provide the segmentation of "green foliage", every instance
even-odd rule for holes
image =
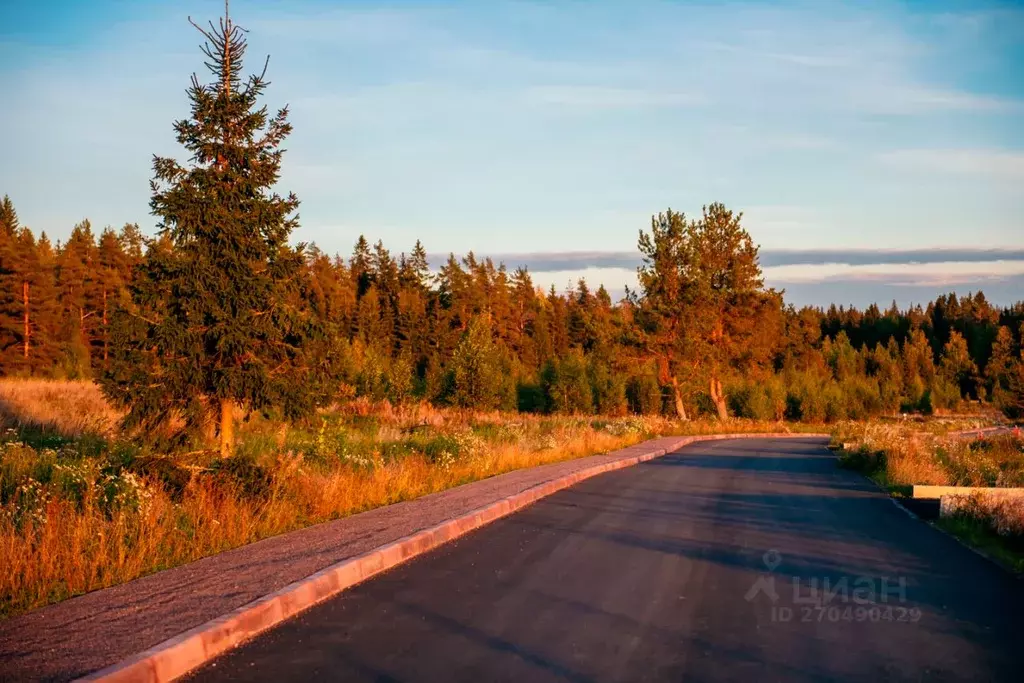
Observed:
[[[939,375],[943,385],[942,391],[947,397],[948,407],[953,407],[963,393],[973,390],[977,372],[977,367],[970,354],[966,340],[958,331],[951,331],[949,339],[944,346],[939,367]],[[956,396],[953,398],[954,391]]]
[[[650,355],[659,361],[663,383],[672,383],[677,413],[683,418],[683,402],[678,386],[686,375],[696,375],[705,380],[718,415],[726,418],[728,411],[721,381],[732,373],[748,373],[764,368],[774,353],[782,323],[781,295],[764,286],[756,245],[741,224],[742,214],[734,213],[720,203],[705,206],[700,219],[687,221],[684,215],[670,210],[653,218],[650,233],[640,232],[638,246],[643,261],[637,273],[641,291],[631,299],[637,310],[637,320],[642,342]]]
[[[517,407],[520,412],[533,413],[540,413],[545,411],[547,406],[547,400],[544,388],[540,383],[522,382],[517,385]]]
[[[593,412],[593,394],[587,375],[586,363],[581,353],[575,352],[557,360],[549,361],[542,374],[542,382],[550,411],[569,414],[588,414]]]
[[[623,377],[614,371],[609,361],[592,357],[589,361],[587,371],[592,390],[594,411],[600,414],[618,416],[625,415],[628,409],[626,394],[626,384]]]
[[[499,349],[493,341],[489,318],[479,316],[471,320],[465,333],[455,350],[451,363],[451,403],[461,407],[472,407],[485,409],[510,408],[514,406],[515,394],[515,385],[508,372],[508,368]]]
[[[661,413],[663,400],[661,387],[653,374],[645,373],[628,378],[626,388],[627,400],[630,411],[639,415],[656,415]]]
[[[251,457],[237,455],[216,461],[212,466],[210,476],[215,480],[217,485],[232,488],[244,497],[265,498],[270,494],[273,482],[269,471],[258,463]]]
[[[862,444],[850,450],[840,450],[838,462],[840,466],[872,476],[884,471],[886,466],[886,456],[884,452]]]
[[[730,411],[734,416],[765,421],[780,420],[785,417],[786,407],[786,392],[785,387],[781,379],[774,377],[765,381],[757,382],[741,382],[728,386],[726,392]]]
[[[1012,364],[1008,373],[1007,386],[1004,393],[999,394],[998,405],[1009,418],[1017,420],[1024,418],[1024,353],[1022,357]]]
[[[213,83],[201,84],[195,76],[188,91],[192,116],[175,124],[177,140],[191,156],[188,168],[171,158],[155,157],[151,209],[160,220],[158,241],[151,245],[137,271],[129,303],[116,311],[111,328],[115,349],[101,383],[111,400],[127,409],[126,425],[147,430],[168,426],[178,417],[196,429],[209,425],[217,412],[220,416],[222,454],[230,454],[233,405],[259,410],[272,407],[291,418],[309,414],[320,397],[321,376],[329,373],[331,355],[314,353],[327,348],[324,327],[301,297],[306,272],[302,247],[290,247],[288,239],[296,224],[297,197],[273,192],[280,173],[283,141],[291,131],[286,108],[272,116],[258,103],[268,84],[260,74],[241,79],[245,34],[227,18],[203,33]]]

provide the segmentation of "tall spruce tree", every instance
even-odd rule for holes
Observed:
[[[138,268],[130,303],[112,317],[110,366],[103,383],[108,396],[127,409],[128,426],[164,426],[176,415],[194,427],[204,427],[208,435],[217,424],[221,456],[232,454],[237,409],[279,410],[289,418],[310,412],[316,397],[310,377],[316,370],[307,350],[318,329],[315,320],[298,297],[305,271],[303,247],[291,247],[287,241],[297,222],[298,200],[293,193],[284,198],[271,189],[279,179],[283,141],[291,130],[285,107],[272,116],[258,103],[268,84],[263,74],[241,78],[246,46],[244,31],[233,23],[225,8],[225,17],[205,29],[194,24],[206,40],[203,50],[214,81],[203,85],[195,74],[187,92],[191,105],[191,118],[176,122],[177,141],[191,154],[188,167],[170,158],[154,157],[151,208],[159,220],[159,236]]]

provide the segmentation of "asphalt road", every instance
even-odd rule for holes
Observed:
[[[645,464],[593,478],[341,594],[195,672],[194,680],[441,681],[874,681],[1024,681],[1024,584],[897,507],[860,476],[839,469],[821,440],[762,440],[702,443]]]

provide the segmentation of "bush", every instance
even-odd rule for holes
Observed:
[[[830,379],[828,385],[813,376],[798,375],[791,384],[786,396],[786,406],[785,413],[787,418],[795,421],[818,422],[825,422],[829,413],[827,393],[827,388],[830,384],[834,387]],[[833,415],[838,412],[834,404],[831,411]]]
[[[951,381],[940,376],[937,376],[934,381],[930,393],[931,406],[935,410],[951,410],[956,409],[959,405],[961,400],[960,387]]]
[[[466,408],[489,409],[501,408],[512,409],[516,403],[516,388],[509,364],[493,340],[488,319],[481,317],[473,319],[456,349],[451,362],[451,400],[455,405]]]
[[[662,391],[656,378],[649,373],[632,377],[628,380],[625,388],[628,407],[631,412],[641,415],[656,415],[660,413],[662,408]]]
[[[846,417],[856,420],[863,419],[881,413],[883,409],[883,404],[878,385],[876,380],[864,377],[854,377],[841,382],[840,388],[844,401]]]
[[[545,395],[544,389],[539,383],[519,383],[516,389],[518,410],[521,412],[534,413],[540,413],[545,411],[547,402]]]
[[[589,369],[589,377],[591,385],[594,409],[600,414],[619,416],[624,415],[627,411],[626,388],[622,377],[612,371],[607,363],[597,360],[591,362]]]
[[[415,370],[411,361],[408,356],[402,355],[391,362],[384,375],[384,387],[386,398],[395,405],[401,405],[408,402],[412,398],[415,384]]]
[[[191,472],[177,464],[170,457],[144,456],[133,460],[126,470],[144,478],[159,483],[162,487],[175,502],[180,501],[185,489],[191,478]]]
[[[555,412],[573,414],[590,414],[593,410],[593,398],[590,383],[587,377],[586,365],[580,352],[573,352],[558,361],[549,361],[541,375],[549,410]]]
[[[837,384],[830,382],[825,388],[823,392],[824,408],[824,422],[834,422],[845,419],[847,415],[846,397],[842,390]]]
[[[272,479],[268,471],[251,458],[242,456],[234,456],[229,458],[215,461],[211,468],[211,474],[218,483],[232,488],[240,494],[249,497],[260,498],[268,496],[272,487]]]
[[[726,388],[726,394],[730,412],[736,417],[768,421],[784,419],[786,411],[786,392],[783,383],[777,378],[773,377],[763,382],[734,384]]]
[[[863,445],[849,451],[843,450],[840,454],[838,462],[840,466],[849,469],[868,474],[872,474],[884,470],[886,465],[886,460],[884,452],[871,449]]]

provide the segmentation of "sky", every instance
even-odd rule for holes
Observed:
[[[349,253],[359,233],[405,252],[420,238],[433,256],[471,251],[529,267],[538,285],[564,287],[581,275],[617,293],[635,280],[636,238],[653,214],[670,207],[697,216],[702,205],[718,200],[745,214],[743,224],[761,246],[766,279],[796,304],[923,302],[944,291],[983,291],[999,304],[1024,297],[1024,2],[698,2],[427,2],[381,3],[233,0],[232,18],[249,31],[248,71],[258,70],[269,53],[267,106],[289,106],[295,130],[288,140],[280,189],[295,191],[302,202],[296,240],[316,243],[323,251]],[[156,228],[148,207],[152,154],[182,157],[171,124],[189,113],[185,90],[192,72],[204,74],[199,35],[186,19],[215,20],[224,9],[220,0],[52,0],[42,3],[1,0],[5,19],[0,26],[0,129],[5,132],[0,163],[0,194],[10,195],[24,224],[60,240],[84,217],[97,227],[136,222],[150,235]]]

